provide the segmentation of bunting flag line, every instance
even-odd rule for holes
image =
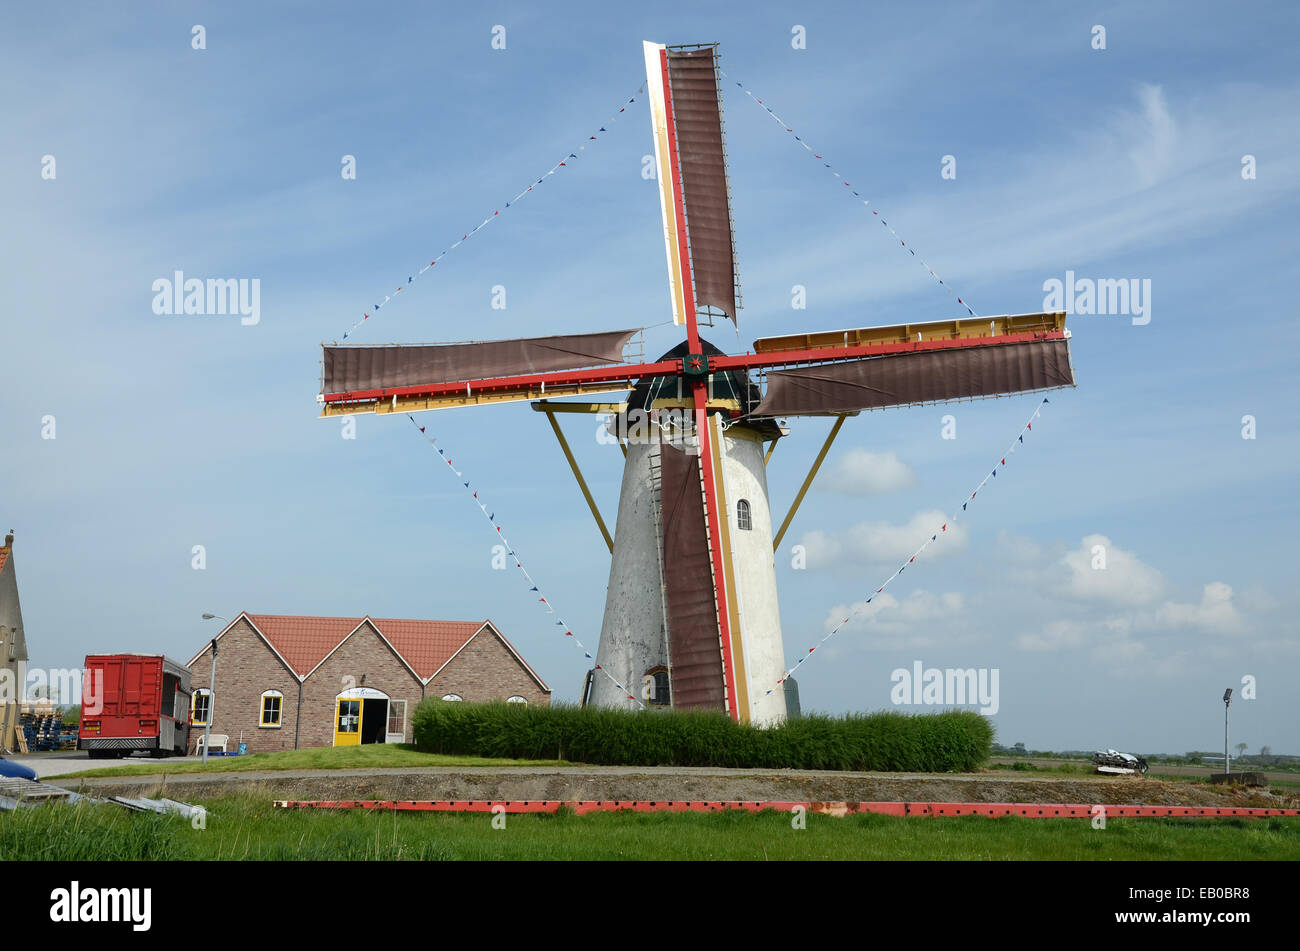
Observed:
[[[958,511],[964,513],[990,479],[996,478],[998,469],[1006,467],[1008,457],[1016,451],[1017,445],[1023,445],[1025,433],[1032,432],[1032,421],[1040,416],[1042,406],[1049,404],[1049,399],[1044,396],[1029,419],[991,470],[953,512],[911,556],[891,575],[871,593],[814,646],[806,651],[797,663],[790,667],[774,685],[763,694],[770,695],[825,643],[837,634],[878,596],[942,534],[958,520]]]
[[[636,703],[642,710],[646,706],[623,684],[596,662],[595,656],[572,631],[523,564],[522,560],[504,534],[501,526],[496,520],[494,512],[490,512],[470,482],[434,438],[427,434],[426,427],[419,424],[412,415],[407,414],[409,419],[429,445],[435,450],[464,487],[489,523],[507,553],[513,560],[527,583],[529,592],[537,596],[537,601],[554,620],[554,626],[583,653],[585,658],[623,693],[627,699]]]
[[[853,197],[861,201],[863,205],[868,207],[872,204],[870,200],[862,196],[822,155],[818,153],[762,99],[757,97],[741,83],[733,79],[724,71],[720,70],[721,74],[734,82],[747,96],[763,109],[803,148],[849,190]],[[972,317],[979,316],[966,300],[955,292],[917,252],[912,246],[911,247],[876,209],[871,209],[873,214],[906,251],[917,259],[920,263],[945,291],[967,310]]]
[[[379,312],[386,305],[428,271],[434,268],[448,253],[461,245],[501,215],[502,211],[511,208],[562,168],[566,168],[583,153],[591,142],[595,142],[613,126],[629,106],[636,102],[636,98],[644,92],[644,83],[612,116],[602,123],[595,134],[589,135],[583,142],[553,165],[538,178],[493,212],[472,229],[463,233],[461,238],[452,243],[414,273],[409,274],[405,283],[397,286],[393,292],[387,294],[367,311],[343,334],[341,339],[345,341],[360,327]]]

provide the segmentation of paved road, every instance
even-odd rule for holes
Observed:
[[[39,778],[44,778],[95,769],[112,767],[132,763],[152,762],[151,757],[134,755],[124,759],[90,760],[87,751],[52,751],[38,753],[13,755],[4,758],[31,767]],[[166,762],[171,763],[199,760],[196,756],[169,758]]]
[[[160,775],[172,763],[198,761],[198,756],[175,757],[162,761],[151,760],[147,755],[136,755],[120,760],[90,760],[86,751],[56,751],[31,754],[19,754],[7,758],[30,767],[42,778],[127,764],[158,763]],[[429,772],[465,773],[480,770],[493,773],[518,773],[524,775],[557,772],[556,767],[428,767]],[[1219,771],[1210,767],[1158,765],[1152,766],[1151,775],[1208,776]],[[1020,759],[1005,757],[993,757],[990,762],[1004,764],[1026,761],[1036,766],[1049,768],[1067,763],[1087,766],[1086,761],[1040,758]],[[773,770],[716,770],[705,768],[684,769],[663,767],[664,772],[733,775],[744,773],[764,774],[781,773]],[[315,771],[256,771],[237,773],[218,773],[205,775],[253,778],[310,774]],[[585,767],[583,771],[609,774],[654,772],[656,768],[636,767]],[[1300,774],[1289,772],[1264,772],[1268,781],[1300,782]],[[898,774],[858,774],[809,772],[805,775],[846,776],[877,776],[882,778],[909,779],[915,777]],[[998,771],[997,779],[1014,782],[1018,780],[1031,781],[1042,776],[1033,774],[1019,775]],[[339,775],[402,773],[410,770],[338,770]]]

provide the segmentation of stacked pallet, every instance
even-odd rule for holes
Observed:
[[[19,745],[22,752],[30,752],[56,750],[62,748],[64,728],[61,715],[54,713],[29,713],[25,712],[20,714],[19,731]]]

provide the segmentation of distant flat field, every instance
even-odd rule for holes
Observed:
[[[205,828],[196,829],[183,817],[128,812],[114,805],[56,805],[0,814],[0,861],[29,860],[151,861],[156,860],[524,860],[528,859],[605,860],[921,859],[926,860],[1300,860],[1300,819],[1112,819],[1100,830],[1087,819],[901,818],[860,814],[841,818],[808,813],[801,824],[787,812],[684,814],[657,813],[510,815],[464,814],[281,810],[262,797],[245,794],[209,800]]]
[[[1041,769],[1061,769],[1065,767],[1077,767],[1080,771],[1093,772],[1093,765],[1089,760],[1045,757],[1018,757],[994,756],[988,761],[993,766],[1007,766],[1023,763]],[[1148,775],[1203,778],[1222,772],[1222,767],[1165,764],[1157,762],[1151,764]],[[1270,782],[1291,783],[1300,783],[1300,773],[1286,770],[1272,770],[1246,765],[1239,768],[1234,766],[1233,772],[1261,772]]]

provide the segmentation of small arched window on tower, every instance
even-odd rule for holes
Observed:
[[[650,705],[659,706],[667,706],[671,704],[669,673],[665,666],[657,666],[646,672],[649,690],[646,699]]]
[[[739,530],[747,531],[752,530],[752,523],[750,503],[745,499],[740,499],[737,503],[737,525]]]

